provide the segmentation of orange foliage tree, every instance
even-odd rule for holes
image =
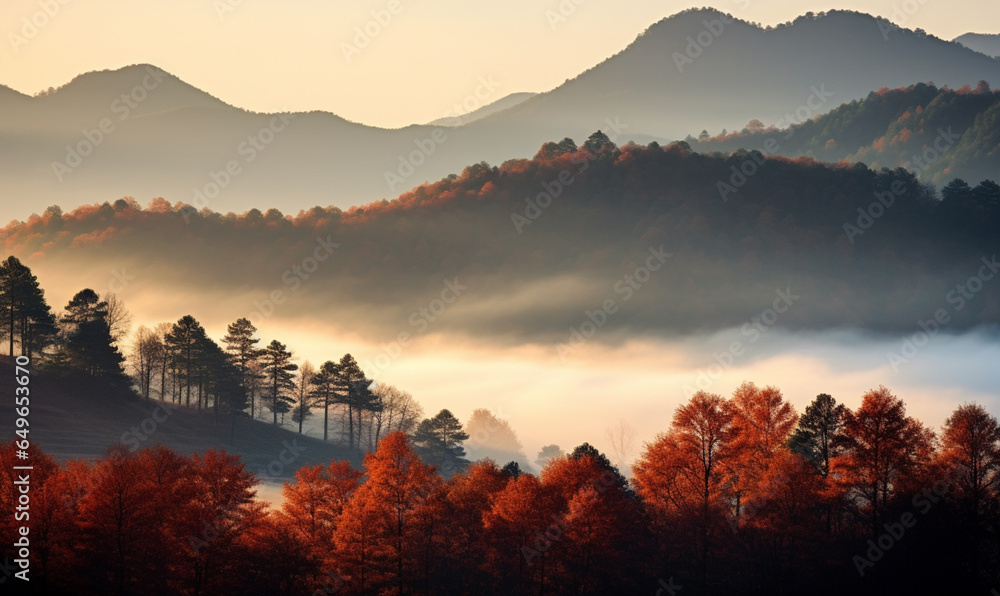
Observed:
[[[319,564],[326,560],[333,545],[333,536],[344,508],[362,480],[362,473],[352,468],[347,461],[331,463],[325,470],[321,465],[301,467],[296,473],[295,483],[284,483],[282,492],[284,498],[281,508],[276,514],[277,521],[285,526],[296,540],[303,544],[313,561]]]
[[[542,485],[553,489],[560,510],[561,536],[549,542],[548,549],[554,564],[552,574],[559,592],[579,594],[624,591],[637,575],[639,560],[635,553],[641,543],[642,514],[639,504],[616,468],[601,454],[592,452],[585,443],[568,457],[555,459],[542,472]]]
[[[786,465],[787,440],[798,419],[791,404],[784,400],[780,390],[771,386],[760,388],[749,382],[745,382],[735,390],[732,400],[734,436],[731,461],[726,464],[729,469],[734,529],[738,529],[742,515],[748,507],[751,511],[761,506],[761,501],[766,500],[773,484],[782,476],[778,473],[781,466]]]
[[[425,465],[415,453],[407,436],[401,432],[392,432],[379,443],[375,453],[370,453],[365,457],[364,464],[367,480],[353,495],[344,509],[342,519],[334,534],[340,560],[347,572],[347,577],[355,582],[363,593],[367,589],[394,587],[400,594],[413,579],[412,565],[417,556],[414,546],[418,538],[415,531],[417,519],[428,498],[443,482],[430,465]]]
[[[733,407],[721,396],[700,391],[675,411],[670,430],[651,443],[633,469],[636,487],[662,531],[686,537],[685,542],[691,546],[702,584],[707,584],[712,537],[724,516],[728,505],[724,497],[729,479],[727,470],[732,460],[736,435]]]
[[[850,502],[857,503],[869,516],[873,535],[878,536],[880,520],[891,499],[898,494],[905,493],[904,487],[919,480],[919,474],[931,458],[935,438],[933,433],[917,420],[906,415],[904,403],[884,386],[866,392],[858,411],[846,411],[842,444],[845,453],[835,458],[831,465],[833,470],[832,476],[838,480]]]

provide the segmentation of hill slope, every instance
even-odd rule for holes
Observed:
[[[312,465],[347,459],[360,467],[360,457],[339,446],[255,420],[239,419],[231,442],[230,419],[223,417],[217,421],[212,413],[156,401],[146,403],[128,393],[113,388],[97,380],[83,377],[62,378],[30,367],[32,371],[29,387],[31,391],[30,439],[57,460],[79,459],[92,460],[102,456],[110,445],[121,442],[132,450],[161,444],[183,454],[203,453],[210,449],[221,450],[240,455],[247,468],[267,482],[280,482],[293,477],[296,470],[307,463]],[[10,396],[14,394],[14,372],[9,358],[0,356],[0,389]],[[0,408],[0,427],[13,430],[15,413],[13,407]]]
[[[470,123],[515,106],[537,95],[536,93],[526,92],[520,92],[507,95],[493,102],[467,113],[463,113],[458,110],[454,112],[460,115],[444,117],[427,123],[428,126],[447,126],[452,127]]]
[[[955,42],[978,52],[994,57],[1000,57],[1000,34],[989,34],[968,33],[954,39]]]
[[[939,89],[932,85],[920,84],[898,89],[885,88],[869,94],[864,100],[850,102],[814,119],[783,129],[759,125],[726,135],[700,139],[689,136],[687,140],[696,151],[718,151],[730,153],[740,148],[770,152],[791,157],[804,156],[824,161],[864,162],[873,167],[896,167],[903,163],[922,179],[942,186],[957,176],[974,184],[988,178],[996,179],[1000,170],[1000,91],[991,91],[984,82],[974,91],[969,85],[957,90]]]

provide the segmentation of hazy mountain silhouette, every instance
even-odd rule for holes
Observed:
[[[357,124],[325,112],[302,113],[283,119],[234,108],[172,76],[143,65],[82,75],[53,92],[31,99],[10,90],[0,92],[0,194],[17,198],[17,216],[57,203],[67,207],[127,195],[143,198],[161,196],[223,212],[278,206],[288,212],[318,204],[345,206],[393,196],[415,185],[461,171],[466,164],[483,160],[496,164],[515,157],[530,157],[544,141],[566,137],[582,138],[600,128],[619,142],[680,138],[698,129],[740,128],[755,117],[766,124],[797,121],[867,95],[871,90],[928,81],[957,87],[984,79],[996,85],[1000,79],[1000,62],[960,45],[906,29],[892,29],[869,15],[841,11],[802,17],[791,23],[767,30],[711,10],[690,10],[654,24],[626,49],[559,87],[461,127],[413,126],[390,130]]]
[[[811,109],[806,118],[856,98],[862,98],[875,89],[929,81],[954,87],[984,79],[991,82],[1000,79],[1000,64],[959,45],[908,29],[896,29],[870,15],[845,11],[799,17],[794,22],[764,29],[713,10],[689,10],[656,23],[623,51],[555,89],[475,125],[485,127],[493,123],[498,131],[517,125],[567,131],[573,137],[606,125],[605,118],[617,118],[633,132],[669,138],[683,138],[692,123],[715,132],[722,128],[741,127],[754,117],[768,123],[796,121],[794,111],[803,105]],[[831,95],[810,101],[816,87]]]
[[[474,110],[464,113],[456,111],[456,115],[443,117],[427,123],[430,126],[458,126],[476,121],[498,112],[515,106],[538,94],[531,92],[520,92],[507,95],[500,99]]]
[[[967,33],[954,39],[954,41],[964,46],[984,54],[995,57],[1000,57],[1000,34]]]

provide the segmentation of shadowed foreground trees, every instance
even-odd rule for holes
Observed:
[[[486,459],[453,474],[422,461],[411,439],[401,432],[388,433],[358,471],[345,462],[304,466],[283,489],[284,501],[271,509],[255,498],[256,478],[233,456],[214,451],[188,457],[160,447],[133,452],[116,445],[100,461],[58,464],[33,447],[31,454],[31,583],[34,593],[127,594],[670,594],[927,594],[986,594],[997,581],[1000,463],[1000,425],[982,406],[963,404],[946,421],[940,438],[906,413],[904,403],[883,386],[867,392],[854,412],[821,393],[800,420],[778,389],[745,383],[729,398],[701,391],[677,408],[670,428],[645,447],[629,484],[603,453],[586,443],[564,456],[552,451],[539,476],[501,467]],[[1,444],[0,455],[0,555],[14,559],[15,523],[14,445]],[[239,387],[240,369],[232,367],[233,382]]]
[[[0,334],[7,336],[10,356],[15,355],[15,344],[20,345],[20,354],[31,356],[53,340],[55,335],[55,319],[44,297],[44,291],[40,288],[36,276],[15,256],[10,256],[0,264]]]

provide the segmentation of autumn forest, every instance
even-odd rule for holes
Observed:
[[[462,426],[447,410],[418,423],[419,408],[405,392],[384,390],[363,375],[350,355],[310,371],[304,384],[288,349],[277,340],[257,349],[256,327],[243,318],[232,324],[221,349],[189,315],[157,331],[139,328],[127,359],[116,348],[116,330],[129,313],[115,298],[81,290],[57,320],[30,270],[12,256],[2,266],[4,320],[12,354],[37,363],[39,374],[79,386],[96,385],[119,400],[157,402],[203,412],[235,434],[237,418],[269,418],[346,413],[348,434],[336,438],[364,458],[360,469],[348,461],[312,462],[299,468],[274,507],[255,496],[260,479],[235,456],[216,450],[188,456],[162,446],[115,444],[98,461],[57,461],[32,446],[30,549],[36,558],[31,584],[37,593],[112,594],[607,594],[611,593],[780,594],[904,593],[908,590],[972,590],[996,578],[1000,513],[1000,429],[997,419],[976,403],[959,406],[938,433],[907,414],[904,401],[884,386],[869,390],[855,411],[822,392],[799,414],[776,387],[745,382],[729,397],[699,390],[675,410],[670,426],[644,447],[631,470],[619,470],[604,454],[586,442],[567,454],[548,452],[537,475],[521,469],[517,462],[464,459]],[[5,557],[16,560],[17,451],[16,441],[0,449],[5,486],[0,503]],[[263,398],[248,401],[248,387]],[[268,412],[252,412],[254,400]]]

